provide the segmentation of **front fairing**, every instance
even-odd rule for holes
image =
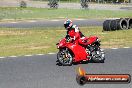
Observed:
[[[83,60],[87,60],[89,58],[85,57],[88,55],[85,50],[85,48],[77,44],[68,44],[68,46],[67,47],[73,52],[74,56],[74,62],[78,62]]]
[[[61,39],[59,43],[57,45],[58,50],[60,48],[62,48],[66,46],[66,38],[62,38],[64,39]]]
[[[79,43],[73,42],[66,42],[66,38],[64,38],[61,40],[60,41],[57,46],[58,49],[61,49],[66,47],[67,48],[71,51],[69,52],[72,52],[74,57],[73,62],[78,62],[83,60],[87,60],[88,59],[87,56],[88,55],[85,50],[85,48],[79,45],[77,44]]]

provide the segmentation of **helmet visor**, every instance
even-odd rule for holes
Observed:
[[[66,28],[69,27],[69,24],[64,24],[65,29]]]

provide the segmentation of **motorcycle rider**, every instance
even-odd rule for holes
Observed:
[[[69,19],[64,22],[64,26],[67,31],[67,35],[69,35],[73,40],[74,41],[79,42],[79,44],[83,45],[87,45],[87,38],[83,35],[78,26],[74,25],[73,24],[71,20]]]

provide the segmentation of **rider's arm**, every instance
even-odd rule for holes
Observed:
[[[74,29],[75,27],[75,33],[74,40],[75,40],[80,36],[79,29],[75,24]]]

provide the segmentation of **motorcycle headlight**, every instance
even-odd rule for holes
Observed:
[[[59,46],[56,47],[59,49]]]
[[[61,43],[57,45],[57,48],[59,48],[63,46],[63,44]]]

